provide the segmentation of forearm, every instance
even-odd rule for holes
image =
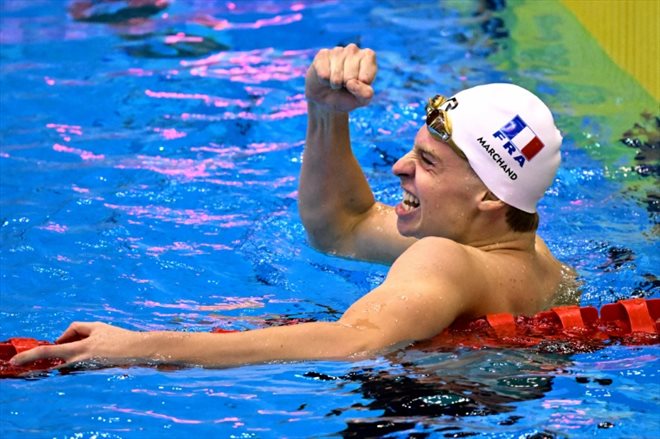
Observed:
[[[150,332],[141,333],[143,351],[135,356],[141,361],[167,364],[196,365],[207,367],[226,367],[275,361],[294,361],[322,359],[347,359],[352,356],[369,350],[368,336],[365,331],[336,322],[316,322],[231,333],[216,334],[210,333]]]
[[[299,186],[299,207],[302,220],[311,238],[321,247],[326,247],[326,243],[336,243],[352,230],[355,224],[375,203],[372,191],[351,149],[348,118],[348,114],[325,109],[310,101],[308,105],[308,129]]]

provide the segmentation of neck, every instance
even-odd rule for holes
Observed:
[[[511,230],[502,217],[501,220],[480,222],[476,221],[473,228],[470,229],[461,243],[486,251],[500,251],[504,250],[517,251],[533,252],[535,248],[536,234],[534,231],[528,232],[518,232]]]
[[[491,236],[486,239],[480,240],[473,240],[465,243],[466,244],[484,251],[490,252],[495,251],[512,251],[533,252],[535,248],[536,236],[535,232],[514,232],[510,231],[509,233],[497,236]]]

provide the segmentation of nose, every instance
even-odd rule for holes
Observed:
[[[392,166],[392,170],[393,174],[401,178],[405,177],[409,177],[413,175],[415,167],[413,159],[410,152],[403,156]]]

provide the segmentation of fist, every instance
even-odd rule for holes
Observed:
[[[332,49],[323,49],[317,53],[306,75],[306,96],[308,100],[315,103],[324,108],[335,111],[349,112],[356,108],[367,105],[373,96],[374,92],[372,87],[377,71],[376,56],[374,51],[370,49],[359,49],[354,43],[344,47],[336,47]]]

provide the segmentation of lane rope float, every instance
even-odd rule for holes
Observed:
[[[646,299],[636,298],[624,300],[602,306],[600,312],[594,307],[563,306],[540,312],[532,316],[514,316],[508,313],[489,314],[479,319],[455,322],[441,333],[429,340],[418,342],[414,346],[421,349],[442,349],[500,347],[533,347],[544,343],[579,342],[598,344],[616,342],[626,345],[648,345],[660,343],[660,299]],[[41,360],[21,366],[14,366],[8,362],[14,355],[40,346],[51,345],[52,343],[25,337],[14,337],[0,343],[0,378],[20,377],[57,367],[65,362],[57,358]],[[214,328],[211,333],[230,333],[239,331],[220,328]],[[287,324],[295,324],[301,322],[294,319]]]

